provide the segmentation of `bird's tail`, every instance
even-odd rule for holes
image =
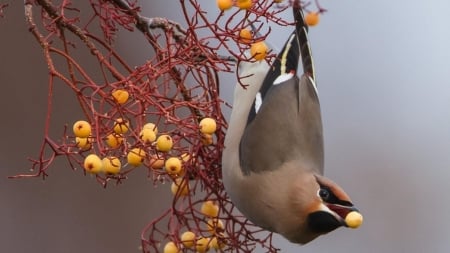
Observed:
[[[309,42],[308,37],[308,26],[305,21],[301,5],[299,0],[295,0],[293,4],[293,13],[296,24],[296,32],[299,46],[301,54],[303,68],[304,74],[309,75],[315,82],[315,76],[314,65]]]

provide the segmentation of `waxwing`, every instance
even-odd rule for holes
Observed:
[[[293,6],[296,28],[288,38],[283,48],[271,66],[264,61],[240,64],[241,83],[248,85],[245,89],[238,83],[235,89],[233,107],[225,140],[222,161],[222,170],[224,186],[234,205],[253,223],[267,230],[281,234],[291,242],[304,244],[341,226],[356,228],[362,223],[362,217],[352,203],[348,195],[337,184],[323,176],[324,159],[322,125],[320,109],[313,65],[307,34],[308,27],[304,22],[302,10],[297,0]],[[302,58],[303,74],[300,78],[296,74],[301,53]]]

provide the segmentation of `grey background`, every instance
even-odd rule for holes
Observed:
[[[329,11],[321,20],[320,26],[311,29],[310,33],[316,65],[324,123],[326,156],[326,175],[336,181],[346,190],[363,213],[366,222],[358,230],[340,229],[303,247],[291,244],[280,238],[275,243],[285,252],[448,252],[450,248],[448,228],[450,224],[449,214],[450,148],[450,28],[450,0],[413,1],[365,1],[349,0],[335,1],[320,1]],[[62,159],[53,166],[48,179],[8,180],[6,176],[25,172],[30,167],[25,157],[37,155],[43,131],[47,88],[47,70],[39,48],[24,24],[22,3],[15,1],[7,10],[6,19],[0,19],[0,78],[2,114],[0,156],[0,252],[84,252],[138,252],[140,232],[144,225],[168,205],[170,198],[167,185],[156,188],[147,180],[145,170],[135,172],[125,184],[103,190],[92,178],[70,170]],[[81,115],[75,110],[74,97],[65,88],[57,87],[58,94],[54,114],[55,124],[70,122]],[[158,1],[143,11],[149,15],[166,16],[181,22],[176,10],[178,2]],[[268,38],[271,43],[280,48],[290,30],[274,28],[274,33]],[[145,43],[133,37],[119,40],[118,45],[129,49],[145,47]],[[223,98],[231,102],[232,75],[225,75]],[[129,51],[138,65],[145,57],[141,50]],[[215,5],[213,0],[204,4]],[[210,15],[215,15],[215,10],[211,9]]]

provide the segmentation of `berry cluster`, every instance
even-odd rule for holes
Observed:
[[[41,46],[49,69],[48,98],[48,111],[43,143],[37,159],[32,159],[34,174],[14,177],[47,177],[49,168],[57,157],[65,157],[71,169],[84,168],[84,173],[92,175],[105,188],[110,182],[123,183],[130,173],[139,168],[145,168],[156,186],[160,182],[170,182],[173,195],[173,204],[162,214],[146,225],[141,236],[143,252],[205,252],[209,250],[237,252],[250,252],[258,248],[270,252],[278,251],[272,244],[272,235],[257,227],[238,214],[228,198],[221,181],[221,154],[227,124],[220,107],[227,104],[220,99],[219,72],[235,72],[237,62],[246,61],[271,61],[273,56],[264,41],[270,33],[270,27],[263,25],[268,22],[284,26],[293,25],[278,16],[289,7],[289,1],[217,0],[218,13],[215,19],[206,18],[201,0],[180,1],[179,10],[187,25],[186,30],[176,22],[162,18],[149,18],[142,16],[137,2],[121,0],[89,0],[88,8],[84,5],[82,17],[77,1],[64,1],[38,0],[25,2],[25,14],[29,29]],[[57,109],[52,107],[54,82],[63,83],[72,90],[79,103],[83,118],[68,118],[67,122],[74,122],[71,131],[65,130],[62,136],[55,138],[49,130],[52,122],[51,111]],[[142,38],[148,41],[151,56],[146,63],[138,66],[127,62],[122,53],[114,45],[114,39],[121,31],[142,32]],[[318,13],[325,11],[315,2],[304,3],[305,8],[315,4],[318,10],[305,17],[310,25],[318,23]],[[87,60],[80,58],[78,52],[86,49],[91,57]],[[97,63],[96,68],[86,67],[87,61]]]

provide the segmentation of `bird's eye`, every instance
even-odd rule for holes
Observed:
[[[320,197],[324,200],[326,200],[330,197],[330,193],[328,189],[321,188],[318,193],[319,197]]]

